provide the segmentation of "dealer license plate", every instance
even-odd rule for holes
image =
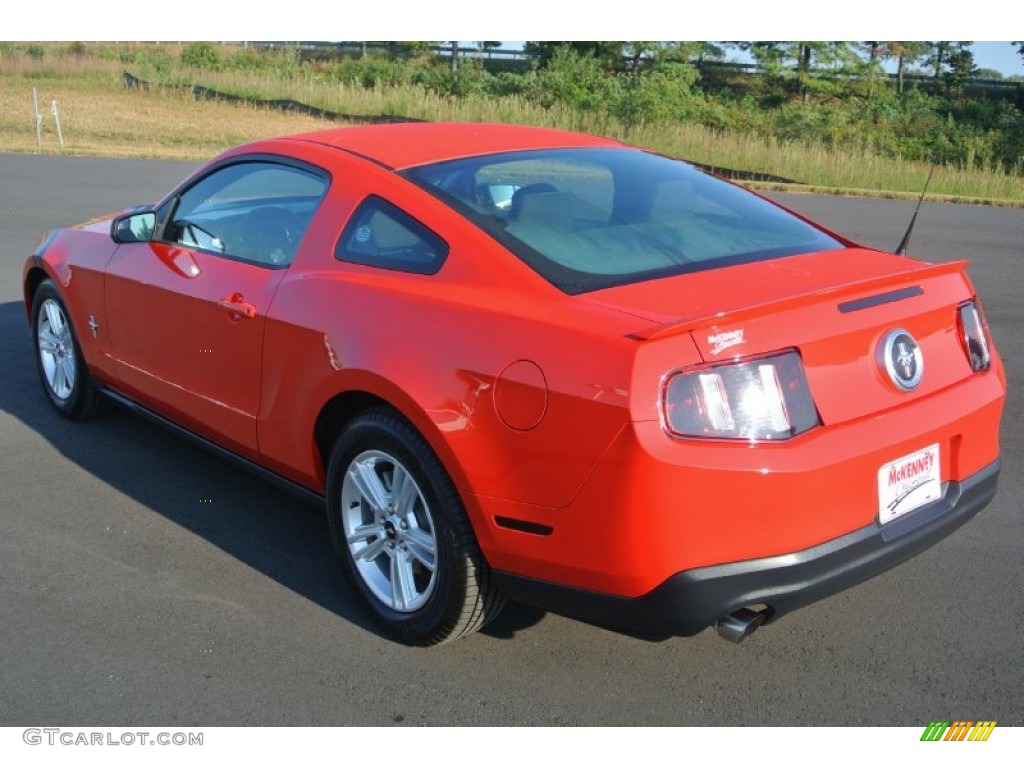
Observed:
[[[906,456],[882,466],[878,473],[879,509],[879,523],[884,525],[928,503],[940,498],[941,492],[939,444],[934,444],[922,450]]]

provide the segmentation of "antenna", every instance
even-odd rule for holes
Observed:
[[[909,242],[912,231],[913,231],[920,208],[927,190],[935,168],[934,162],[930,169],[923,189],[914,212],[907,230],[902,239],[895,252],[898,255],[905,255]]]

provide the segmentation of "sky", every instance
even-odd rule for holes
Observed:
[[[380,0],[375,3],[328,4],[320,0],[289,0],[285,6],[248,6],[242,13],[234,3],[216,3],[209,0],[175,0],[172,13],[162,5],[141,3],[136,0],[53,0],[21,6],[17,15],[6,13],[0,35],[7,40],[282,40],[430,40],[454,37],[470,40],[631,39],[641,40],[674,39],[707,40],[736,39],[944,39],[964,36],[985,42],[1008,33],[1006,19],[995,13],[955,14],[923,14],[915,3],[896,4],[889,0],[856,0],[855,11],[848,10],[825,17],[820,0],[729,0],[727,14],[719,3],[665,3],[661,0],[561,0],[518,0],[512,5],[474,0]],[[1008,43],[979,42],[973,47],[978,66],[1024,76],[1024,61]],[[1024,27],[1019,26],[1015,36],[1024,37]]]
[[[975,65],[980,68],[993,69],[1000,72],[1006,77],[1014,75],[1024,76],[1024,58],[1017,51],[1017,47],[1008,41],[990,41],[986,42],[976,42],[971,46],[971,50],[974,55]],[[895,71],[895,63],[889,68]],[[1024,32],[1024,27],[1019,31]]]
[[[1014,75],[1024,76],[1024,58],[1019,55],[1016,46],[1007,41],[996,42],[990,41],[988,42],[976,42],[971,46],[971,50],[974,55],[975,65],[980,68],[993,69],[1000,72],[1006,77]],[[895,64],[891,68],[895,72]],[[1024,32],[1024,27],[1019,31]]]
[[[977,67],[993,69],[1000,72],[1005,76],[1017,75],[1024,76],[1024,58],[1017,51],[1017,46],[1008,41],[990,41],[988,42],[976,42],[971,47]],[[503,41],[503,47],[512,48],[519,48],[523,46],[523,41]],[[738,54],[731,52],[729,58],[738,59]],[[472,46],[476,43],[467,41],[463,45]],[[1024,34],[1024,27],[1020,31]],[[827,39],[822,37],[815,39]]]
[[[1017,75],[1024,75],[1024,58],[1017,53],[1017,48],[1005,42],[976,42],[972,47],[977,67],[994,69],[1001,72],[1006,76]],[[1020,31],[1024,33],[1024,25]]]

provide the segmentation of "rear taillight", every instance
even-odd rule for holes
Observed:
[[[976,372],[987,370],[991,363],[990,349],[984,321],[980,309],[975,300],[970,300],[958,306],[957,322],[960,340],[972,370]]]
[[[785,440],[817,426],[820,422],[807,382],[799,354],[795,350],[776,354],[676,372],[667,377],[663,390],[662,405],[665,427],[671,435],[679,437],[761,440]]]

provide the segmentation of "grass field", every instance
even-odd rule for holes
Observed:
[[[848,152],[797,143],[783,143],[744,134],[720,134],[703,127],[686,123],[623,125],[601,114],[558,108],[545,109],[515,97],[484,97],[444,98],[414,86],[366,89],[321,79],[311,72],[254,74],[199,71],[178,66],[160,73],[139,66],[88,57],[62,56],[52,52],[40,59],[0,52],[0,151],[37,152],[203,160],[241,142],[277,135],[322,129],[344,124],[247,105],[196,100],[181,88],[125,89],[121,78],[124,69],[153,82],[187,82],[253,98],[290,98],[333,112],[362,115],[392,114],[437,121],[459,120],[525,123],[585,131],[617,138],[700,163],[772,174],[802,182],[808,190],[901,197],[919,194],[929,166],[882,157],[865,151]],[[995,171],[937,167],[928,198],[1024,206],[1024,184],[1020,177]],[[36,87],[43,120],[42,147],[37,146],[31,88]],[[56,101],[65,145],[61,151],[49,105]]]
[[[19,60],[0,60],[0,150],[20,152],[61,152],[50,106],[56,100],[66,153],[85,155],[203,160],[241,142],[276,135],[323,129],[333,125],[326,121],[243,105],[197,100],[181,89],[124,89],[121,77],[123,69],[118,62],[68,62],[56,67]],[[31,88],[36,87],[43,121],[42,147],[37,146]]]

